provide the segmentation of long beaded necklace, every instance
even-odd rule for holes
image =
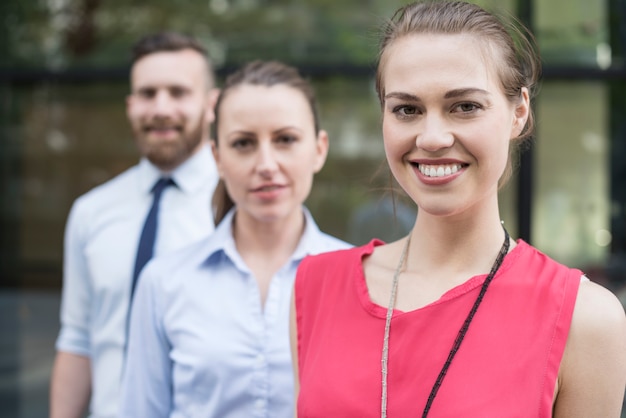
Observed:
[[[453,359],[458,351],[476,312],[483,299],[489,285],[501,265],[503,260],[509,249],[509,235],[504,226],[505,239],[493,265],[481,288],[478,296],[473,306],[460,329],[446,360],[432,388],[421,418],[426,418],[434,400]],[[398,264],[393,277],[390,301],[387,310],[382,355],[382,366],[381,368],[382,376],[381,418],[387,418],[387,389],[389,342],[390,327],[397,293],[398,278],[407,256],[411,236],[410,234],[406,241]]]

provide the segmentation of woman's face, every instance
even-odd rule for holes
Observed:
[[[312,110],[303,93],[296,89],[285,85],[265,86],[244,84],[229,91],[220,105],[217,144],[212,147],[220,175],[238,211],[238,216],[249,216],[257,221],[266,222],[279,221],[295,214],[300,215],[301,206],[310,193],[313,177],[323,166],[327,155],[328,139],[325,131],[315,132]]]
[[[509,141],[521,132],[529,112],[527,89],[523,89],[517,104],[512,104],[502,93],[493,61],[498,57],[485,54],[486,47],[481,48],[477,40],[471,36],[420,34],[399,38],[386,50],[381,62],[382,68],[384,98],[383,109],[383,132],[385,151],[392,172],[399,183],[423,211],[438,216],[450,216],[488,205],[497,208],[497,186],[507,161]]]

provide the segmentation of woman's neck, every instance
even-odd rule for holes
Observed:
[[[274,221],[264,221],[253,218],[238,211],[235,214],[233,222],[233,234],[236,246],[240,255],[253,254],[258,254],[269,255],[277,253],[283,253],[292,254],[298,244],[304,230],[305,220],[303,210],[299,210],[282,219]]]
[[[288,262],[299,243],[305,227],[305,217],[301,209],[280,220],[268,222],[258,220],[239,212],[235,214],[233,225],[233,234],[237,250],[244,261],[253,274],[259,286],[262,306],[264,305],[271,280],[281,267]]]
[[[450,218],[441,218],[427,214],[418,214],[412,233],[411,246],[409,250],[409,261],[413,260],[414,267],[419,266],[426,271],[435,271],[446,265],[446,270],[476,272],[476,274],[490,267],[505,238],[502,226],[497,209],[491,212],[483,212],[481,216]],[[406,268],[411,269],[411,262]]]

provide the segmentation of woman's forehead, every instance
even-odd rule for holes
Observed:
[[[426,86],[435,84],[454,85],[467,87],[476,85],[485,88],[494,78],[496,68],[491,58],[486,58],[485,50],[475,38],[458,35],[420,34],[405,36],[396,40],[388,46],[386,53],[381,61],[382,67],[380,68],[384,89],[387,93],[391,89],[408,84],[416,86]]]
[[[303,126],[313,123],[312,111],[306,98],[300,90],[285,84],[279,84],[270,86],[243,84],[230,90],[223,100],[219,114],[219,126],[226,129],[235,128],[240,129],[258,127],[286,125]]]

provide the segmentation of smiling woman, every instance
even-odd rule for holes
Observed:
[[[140,36],[163,27],[193,32],[207,48],[217,71],[220,86],[231,68],[250,59],[270,57],[297,65],[315,84],[323,126],[331,140],[327,161],[315,181],[306,205],[322,230],[354,243],[365,244],[374,236],[392,242],[408,233],[415,220],[415,204],[404,208],[383,191],[389,187],[388,170],[377,170],[385,164],[378,101],[373,98],[374,27],[407,0],[360,0],[257,1],[70,1],[2,0],[2,88],[3,104],[0,108],[0,238],[0,296],[4,297],[0,361],[5,366],[0,381],[0,415],[23,418],[48,417],[49,382],[59,324],[63,254],[63,230],[74,199],[136,164],[139,157],[122,104],[128,93],[129,46]],[[521,237],[562,263],[583,269],[592,280],[609,286],[626,302],[626,170],[621,169],[626,158],[626,77],[624,71],[626,0],[594,1],[514,0],[471,0],[476,4],[519,17],[536,30],[544,65],[541,90],[536,100],[537,134],[530,150],[523,150],[520,172],[499,192],[500,215],[512,236]],[[93,30],[92,49],[79,56],[65,43],[86,28]],[[225,14],[212,13],[208,4],[230,4]],[[598,64],[608,56],[613,64],[604,71]],[[84,7],[94,7],[93,13],[84,13]]]
[[[519,137],[529,117],[529,87],[520,87],[518,99],[510,100],[501,92],[499,76],[496,66],[486,66],[483,59],[474,59],[483,56],[485,47],[472,37],[455,34],[444,37],[431,34],[420,34],[409,37],[403,37],[390,44],[381,57],[380,73],[384,75],[380,94],[384,96],[383,115],[383,130],[385,149],[390,168],[395,178],[421,209],[443,214],[448,211],[459,212],[485,203],[495,209],[491,202],[496,196],[498,182],[506,166],[510,139]]]
[[[387,162],[396,180],[418,207],[415,225],[407,237],[387,244],[375,239],[365,246],[306,258],[298,268],[291,314],[293,356],[299,385],[297,417],[403,417],[407,416],[486,417],[518,416],[547,418],[618,417],[626,384],[626,317],[617,297],[576,270],[554,261],[524,241],[511,239],[500,221],[498,187],[508,176],[511,148],[533,132],[531,101],[539,74],[539,59],[529,34],[506,25],[477,5],[459,1],[422,1],[400,8],[383,30],[376,85],[383,113],[382,130]]]
[[[121,417],[208,416],[291,416],[293,412],[293,380],[288,333],[290,295],[298,263],[307,255],[349,247],[346,243],[321,232],[303,203],[310,193],[314,175],[324,166],[329,138],[318,126],[313,92],[307,82],[301,78],[296,69],[277,62],[251,62],[227,78],[215,108],[215,132],[212,146],[222,185],[216,192],[214,210],[217,228],[211,237],[170,257],[164,257],[147,265],[141,279],[132,313]]]

